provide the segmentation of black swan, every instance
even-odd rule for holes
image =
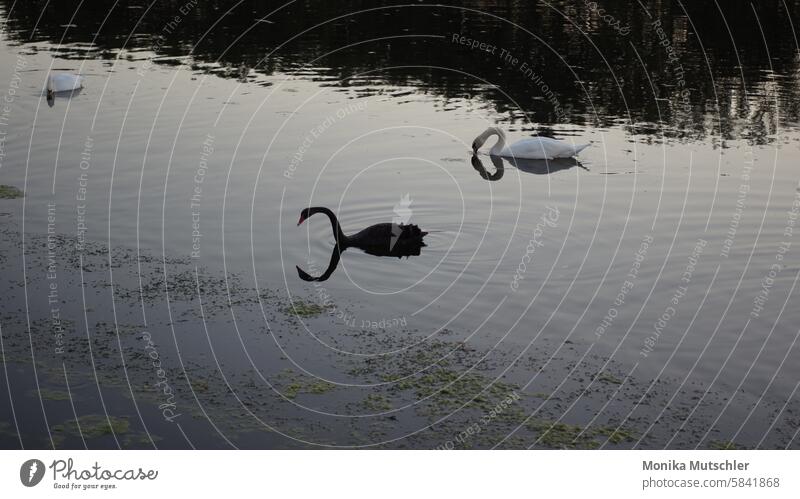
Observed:
[[[369,254],[376,256],[395,256],[399,258],[419,255],[421,250],[425,245],[422,238],[429,233],[421,230],[417,225],[411,224],[379,223],[366,228],[353,235],[349,236],[343,232],[336,216],[330,209],[323,207],[310,207],[301,211],[298,226],[311,216],[317,213],[323,213],[329,217],[336,243],[332,253],[328,268],[320,277],[312,277],[298,266],[296,267],[300,278],[306,281],[324,281],[332,274],[338,264],[342,252],[350,247],[358,248]]]

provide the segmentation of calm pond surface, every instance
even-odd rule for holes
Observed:
[[[794,234],[800,205],[800,51],[796,37],[800,1],[702,2],[467,1],[462,3],[206,1],[26,2],[0,1],[1,183],[24,190],[24,198],[0,199],[2,385],[9,389],[0,406],[1,447],[114,448],[318,447],[461,448],[799,448],[800,309],[795,288],[800,271],[800,235]],[[318,276],[329,266],[335,242],[327,217],[317,214],[298,227],[299,211],[312,205],[331,208],[348,235],[378,222],[412,223],[429,232],[419,253],[397,258],[347,249],[326,281],[306,282],[295,267]],[[513,140],[539,134],[589,146],[576,160],[510,162],[470,151],[475,135],[496,124]],[[50,71],[83,74],[84,89],[48,101],[44,88]]]

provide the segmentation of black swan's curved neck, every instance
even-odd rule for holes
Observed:
[[[309,217],[317,213],[322,213],[328,216],[330,220],[334,236],[336,239],[337,246],[345,247],[348,243],[348,237],[343,232],[336,216],[331,210],[325,207],[313,207],[308,210],[308,217]]]
[[[324,273],[317,277],[313,277],[303,270],[298,265],[296,268],[301,279],[308,282],[312,282],[316,281],[319,282],[326,281],[336,269],[340,259],[342,250],[338,244],[333,249],[328,267]]]

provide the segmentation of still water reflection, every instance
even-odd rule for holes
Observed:
[[[796,281],[800,272],[793,231],[798,215],[800,60],[795,32],[800,2],[601,2],[579,0],[431,2],[120,1],[0,2],[3,82],[11,101],[0,119],[5,134],[0,182],[25,189],[24,199],[2,200],[2,333],[9,369],[13,406],[2,406],[0,440],[4,446],[83,446],[74,418],[107,412],[131,425],[126,436],[119,421],[86,443],[93,447],[440,446],[513,393],[520,401],[467,446],[798,447]],[[513,161],[471,153],[470,141],[490,124],[519,136],[538,135],[592,143],[579,160]],[[380,244],[348,244],[364,251],[347,251],[325,217],[312,217],[297,229],[297,212],[308,206],[327,206],[352,228],[389,226]],[[49,71],[84,74],[85,89],[46,105],[44,88]],[[401,224],[418,224],[428,235],[387,249],[384,237]],[[153,350],[164,364],[170,393],[154,392]],[[549,439],[542,424],[568,423],[569,441]],[[160,416],[163,403],[175,403],[180,429]],[[55,281],[60,303],[55,320],[49,294]],[[62,395],[68,384],[75,396],[71,405]],[[144,350],[143,331],[156,347]]]
[[[722,141],[744,137],[760,144],[774,139],[779,126],[798,121],[798,59],[791,21],[797,18],[798,2],[649,2],[639,9],[623,1],[603,2],[603,16],[585,1],[524,2],[482,1],[407,5],[389,0],[364,6],[360,2],[314,3],[253,1],[206,1],[196,4],[173,0],[154,2],[131,0],[108,6],[104,3],[71,1],[61,2],[58,8],[43,8],[47,2],[11,2],[4,0],[0,4],[7,17],[6,36],[35,50],[47,50],[62,59],[102,58],[135,60],[138,52],[154,50],[155,61],[209,71],[219,76],[271,84],[263,75],[286,74],[317,81],[321,85],[353,90],[360,96],[380,95],[395,84],[446,97],[443,105],[472,97],[492,106],[503,120],[524,127],[530,122],[604,126],[623,125],[629,132],[698,139],[712,134]]]
[[[503,158],[496,156],[488,156],[486,159],[493,165],[494,173],[487,171],[483,164],[483,160],[475,153],[470,160],[473,167],[484,180],[495,181],[499,180],[503,177],[505,169],[505,162],[517,169],[524,172],[539,175],[544,175],[576,167],[582,168],[588,171],[576,158],[558,158],[550,160],[541,160],[517,158]]]

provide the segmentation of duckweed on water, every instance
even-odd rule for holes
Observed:
[[[325,306],[309,302],[295,301],[284,310],[286,314],[304,318],[314,317],[320,315],[329,309]]]
[[[144,433],[134,433],[132,434],[128,434],[124,437],[123,441],[124,447],[152,447],[154,443],[164,439],[156,435]]]
[[[308,384],[305,386],[304,393],[317,394],[327,393],[335,388],[335,385],[324,381],[318,381],[313,383]]]
[[[24,197],[24,192],[16,187],[7,185],[0,185],[0,199],[15,199]]]
[[[561,449],[592,449],[597,448],[603,443],[601,437],[606,437],[608,442],[615,444],[634,440],[633,433],[628,430],[608,427],[585,428],[579,425],[535,419],[527,423],[527,428],[538,433],[538,444],[547,447]]]
[[[636,434],[632,431],[621,428],[602,427],[597,429],[597,434],[607,436],[610,443],[617,444],[625,442],[633,442],[636,438]]]
[[[561,449],[591,449],[599,447],[599,443],[592,434],[583,431],[583,427],[560,422],[552,422],[537,420],[532,420],[526,425],[529,429],[538,433],[538,443],[546,447]]]
[[[739,445],[732,441],[724,441],[714,440],[709,442],[708,447],[709,449],[718,450],[738,450],[745,449],[745,447]]]
[[[391,335],[336,327],[337,346],[368,354],[397,350],[389,362],[385,356],[359,356],[340,361],[324,357],[351,377],[353,383],[378,385],[358,398],[349,396],[355,389],[337,386],[314,377],[289,371],[276,375],[275,388],[289,399],[318,397],[328,410],[342,413],[342,403],[354,413],[381,412],[414,404],[406,411],[374,418],[356,418],[346,423],[331,422],[331,418],[317,419],[275,395],[253,372],[232,370],[224,381],[205,357],[187,361],[186,367],[174,365],[168,345],[159,345],[178,404],[189,417],[214,420],[234,442],[258,442],[273,446],[306,446],[283,440],[279,432],[318,444],[374,445],[387,440],[386,448],[430,448],[456,437],[471,425],[482,424],[480,433],[463,442],[464,447],[526,448],[531,445],[558,448],[588,448],[622,446],[637,439],[630,427],[617,429],[613,421],[628,413],[624,403],[591,427],[556,422],[572,401],[587,395],[587,406],[600,406],[612,397],[634,405],[641,397],[637,377],[625,378],[623,369],[601,357],[581,368],[574,381],[561,388],[561,369],[571,373],[575,367],[571,355],[554,361],[527,393],[509,380],[527,379],[550,354],[547,345],[526,357],[499,383],[495,376],[510,363],[510,354],[497,350],[489,357],[481,348],[449,339],[428,341],[417,347],[418,331],[393,331]],[[121,277],[113,292],[119,310],[129,304],[132,312],[115,325],[102,310],[91,313],[97,324],[85,335],[82,320],[77,324],[65,317],[62,321],[65,330],[82,333],[71,335],[63,356],[52,362],[52,322],[49,317],[38,318],[29,325],[13,320],[3,333],[7,361],[31,364],[31,346],[36,352],[36,367],[54,389],[40,393],[58,411],[70,394],[62,390],[65,367],[72,386],[89,398],[80,386],[97,381],[129,398],[156,406],[165,400],[153,387],[153,365],[140,339],[143,326],[138,324],[141,305],[162,303],[166,286],[182,323],[198,319],[198,290],[203,299],[203,313],[225,325],[228,307],[242,307],[241,316],[253,312],[260,328],[262,309],[273,323],[276,335],[292,334],[300,318],[334,314],[310,297],[291,302],[281,293],[249,288],[243,279],[203,269],[196,273],[191,261],[88,243],[82,255],[74,250],[74,237],[60,236],[55,240],[63,259],[65,287],[76,281],[79,269],[99,293],[106,285],[109,266]],[[51,428],[54,443],[81,447],[79,427],[90,446],[108,442],[88,440],[116,434],[120,445],[147,448],[154,444],[124,417],[97,415],[66,421]],[[19,234],[10,223],[0,225],[0,240],[15,251],[22,251]],[[668,438],[685,419],[685,412],[675,411],[659,427]],[[656,389],[643,408],[664,406],[672,393]],[[31,268],[43,268],[45,251],[31,252]],[[740,448],[735,442],[709,442],[707,448]],[[704,393],[700,387],[686,394],[686,413],[696,405],[688,397]],[[399,440],[393,438],[431,423],[430,429]],[[46,248],[47,239],[31,236],[30,248]],[[647,422],[646,414],[627,421],[635,429]],[[0,434],[16,436],[14,428],[0,421]],[[152,320],[152,331],[168,331],[166,322]],[[775,433],[771,446],[787,446],[781,434]],[[647,446],[658,446],[660,435],[648,436]],[[90,355],[99,367],[94,373],[86,368]],[[187,377],[204,410],[196,408]],[[0,312],[14,319],[19,313],[13,308]],[[163,264],[168,265],[168,283],[164,282]],[[137,284],[139,274],[145,279],[141,292]],[[267,437],[266,423],[277,431]],[[9,279],[9,290],[22,284]],[[539,421],[525,421],[534,411]],[[38,405],[39,392],[29,392],[34,399]],[[67,412],[55,421],[74,417]],[[684,443],[695,443],[687,432]],[[512,403],[501,404],[513,395]],[[586,384],[595,381],[587,393]]]
[[[279,374],[279,378],[290,382],[283,387],[278,389],[284,396],[290,399],[294,399],[299,394],[307,394],[318,395],[330,392],[336,388],[336,385],[317,379],[310,380],[299,374],[289,369],[288,369]]]
[[[604,372],[599,373],[597,377],[597,381],[615,384],[622,384],[623,381],[607,371],[602,371]]]
[[[519,389],[516,385],[502,382],[494,382],[482,375],[471,373],[462,373],[449,369],[435,367],[427,373],[399,380],[394,384],[392,389],[396,391],[413,391],[418,399],[427,398],[430,404],[430,410],[434,413],[449,412],[465,405],[470,408],[489,411],[501,401]],[[384,376],[384,381],[392,381],[392,376]]]
[[[65,401],[70,399],[70,394],[65,391],[54,390],[43,388],[39,390],[30,390],[30,396],[35,397],[40,397],[44,400],[61,401]]]
[[[120,417],[96,414],[81,416],[77,420],[72,419],[52,427],[53,432],[61,435],[80,436],[90,439],[113,434],[119,434],[128,432],[130,424],[128,420]]]
[[[207,381],[203,380],[194,380],[192,381],[191,382],[191,386],[194,392],[207,392],[209,389],[209,384]]]
[[[383,395],[379,394],[369,394],[362,402],[363,407],[369,410],[378,411],[387,411],[392,409],[392,405],[387,397]]]

